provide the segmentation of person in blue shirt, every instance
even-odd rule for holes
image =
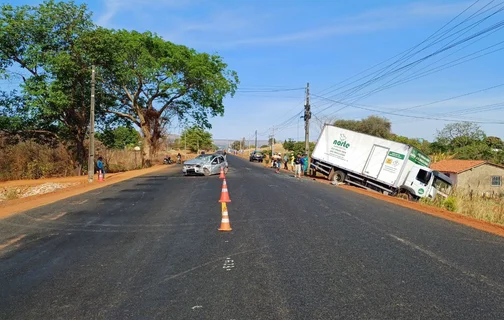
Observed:
[[[102,173],[103,174],[103,178],[105,178],[105,172],[103,160],[101,156],[99,157],[98,158],[97,163],[98,173]]]
[[[308,175],[309,159],[308,155],[305,153],[303,156],[303,169],[304,175]]]

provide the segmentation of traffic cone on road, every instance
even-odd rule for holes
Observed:
[[[222,214],[221,225],[219,229],[217,230],[222,231],[232,231],[232,229],[230,225],[229,215],[228,214],[226,202],[225,204],[223,201],[222,206]]]
[[[228,191],[227,186],[226,180],[224,178],[222,187],[221,196],[219,202],[224,203],[231,202]]]
[[[98,180],[99,182],[103,182],[104,180],[103,172],[99,171],[98,172]]]
[[[225,179],[225,175],[223,167],[222,166],[220,170],[220,174],[219,178],[221,179]]]

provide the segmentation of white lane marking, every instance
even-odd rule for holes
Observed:
[[[193,310],[199,309],[204,307],[203,306],[197,305],[195,306],[193,306],[192,309]]]
[[[396,240],[413,249],[417,250],[430,257],[442,264],[454,269],[465,275],[475,279],[489,286],[497,288],[504,292],[504,287],[500,284],[490,279],[484,275],[471,272],[456,264],[445,259],[431,251],[423,248],[407,240],[401,238],[393,234],[388,233],[388,237],[389,236]]]
[[[235,265],[234,260],[233,260],[228,257],[225,261],[223,265],[223,269],[226,269],[224,270],[229,271],[235,267]]]

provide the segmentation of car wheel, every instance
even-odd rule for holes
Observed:
[[[210,174],[210,171],[206,168],[205,167],[203,171],[205,176],[210,176],[211,172]]]

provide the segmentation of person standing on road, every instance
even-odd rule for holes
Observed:
[[[275,170],[277,174],[280,172],[281,164],[282,160],[281,153],[278,153],[276,157],[276,164],[275,169],[277,170]]]
[[[303,171],[304,175],[308,175],[309,159],[308,155],[305,153],[303,156]]]
[[[301,156],[299,153],[296,158],[294,160],[295,169],[294,173],[295,173],[294,177],[299,178],[300,178],[301,170]]]
[[[97,161],[98,174],[102,173],[103,177],[104,180],[105,178],[105,171],[104,167],[103,158],[100,156]]]
[[[288,170],[288,166],[289,158],[287,154],[285,154],[283,158],[284,165],[284,169],[287,170]]]
[[[294,153],[291,153],[290,160],[291,171],[294,172],[295,172],[295,163],[294,165],[295,158]]]

